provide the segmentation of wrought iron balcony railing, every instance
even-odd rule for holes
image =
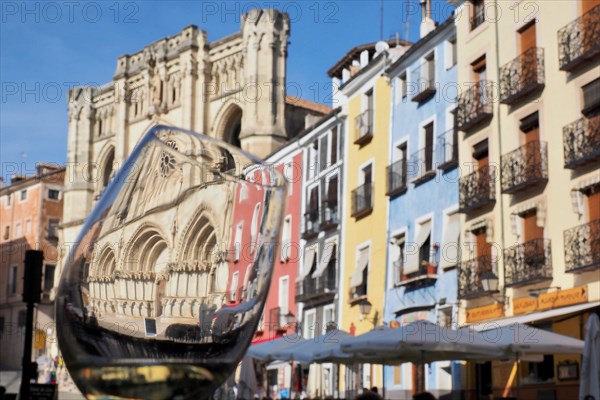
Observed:
[[[412,101],[417,102],[423,102],[435,94],[436,90],[434,77],[430,76],[430,63],[435,62],[432,60],[430,61],[426,61],[417,67],[412,72],[412,77],[411,84],[415,92],[414,96],[412,97]]]
[[[402,193],[407,190],[407,169],[406,160],[400,160],[393,163],[386,168],[387,182],[387,186],[386,195],[393,196]]]
[[[458,274],[458,297],[462,299],[473,298],[489,293],[488,291],[484,290],[482,283],[482,275],[486,272],[495,270],[493,257],[486,255],[461,262],[459,265]]]
[[[339,224],[339,217],[338,206],[337,202],[331,202],[325,201],[327,202],[323,202],[321,209],[321,218],[320,229],[326,229],[333,228]]]
[[[410,178],[413,183],[418,184],[423,182],[435,176],[436,172],[433,165],[433,146],[426,146],[411,155],[409,163]]]
[[[330,297],[334,297],[337,289],[337,281],[335,275],[329,276],[330,275],[326,275],[316,278],[309,277],[296,284],[296,301],[301,302],[305,302],[319,298]]]
[[[354,143],[360,145],[365,144],[371,140],[373,136],[373,113],[371,109],[367,109],[355,118],[355,122],[356,130],[355,139]]]
[[[579,167],[591,161],[600,159],[600,115],[596,115],[589,118],[583,117],[578,120],[571,123],[563,128],[563,141],[565,168],[574,169]]]
[[[446,170],[456,167],[458,164],[458,131],[453,128],[440,135],[437,140],[438,144],[437,156],[438,164],[437,169]]]
[[[477,125],[489,121],[493,115],[492,105],[494,97],[493,82],[481,80],[474,85],[459,96],[456,117],[457,128],[464,131],[468,130]]]
[[[524,243],[516,245],[504,250],[504,264],[505,286],[507,287],[527,285],[544,280],[552,279],[551,250],[551,244],[550,240],[540,239],[535,239]]]
[[[459,188],[459,208],[460,212],[466,212],[483,207],[490,204],[495,203],[495,192],[496,170],[495,166],[487,165],[460,179]]]
[[[527,50],[516,58],[500,68],[500,103],[511,105],[536,90],[543,88],[545,82],[544,69],[544,49],[535,47]]]
[[[479,6],[476,10],[474,15],[470,19],[470,27],[472,31],[482,24],[485,20],[485,7],[481,6]]]
[[[522,190],[547,181],[548,177],[547,154],[547,143],[539,141],[532,141],[501,157],[501,185],[502,193],[508,194],[512,194]]]
[[[571,71],[581,64],[590,60],[600,54],[600,6],[596,6],[585,14],[570,23],[558,31],[559,57],[559,65],[561,70],[566,71]]]
[[[319,222],[319,214],[318,210],[312,210],[304,214],[304,230],[302,233],[302,237],[305,238],[313,236],[318,235],[320,229]]]
[[[564,245],[566,272],[582,272],[595,269],[600,268],[600,220],[595,220],[590,222],[564,231]]]
[[[360,217],[367,214],[372,210],[373,206],[373,183],[366,183],[353,190],[351,193],[351,203],[352,217]]]

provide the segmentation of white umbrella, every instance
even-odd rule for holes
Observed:
[[[582,364],[582,369],[580,381],[580,386],[579,399],[584,400],[586,396],[591,395],[595,399],[600,399],[600,320],[597,314],[591,314],[586,324],[586,330],[584,350]]]
[[[305,340],[297,336],[294,335],[290,336],[286,336],[270,341],[250,346],[246,354],[247,355],[255,359],[266,362],[277,360],[274,355],[276,351],[284,349],[289,346],[303,340]]]
[[[505,355],[524,354],[548,354],[565,353],[569,354],[582,353],[584,348],[584,341],[567,336],[536,328],[525,324],[516,323],[504,327],[489,329],[481,332],[485,340],[492,344],[501,348]]]
[[[365,334],[342,341],[341,350],[351,353],[360,354],[371,357],[393,358],[397,360],[414,361],[419,360],[421,363],[448,360],[492,357],[501,355],[497,346],[486,341],[481,334],[464,330],[456,330],[439,326],[428,321],[421,320],[410,323],[394,329],[385,329],[377,328]]]
[[[254,361],[252,357],[246,355],[242,361],[238,385],[238,392],[237,397],[240,399],[253,399],[256,392],[258,385],[256,379],[256,374],[255,370]]]

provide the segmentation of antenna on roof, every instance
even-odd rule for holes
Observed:
[[[380,5],[380,41],[383,41],[384,37],[383,38],[384,32],[383,34],[384,15],[384,0],[381,0]]]
[[[410,0],[405,0],[407,4],[406,5],[405,9],[406,13],[404,20],[405,20],[405,39],[408,43],[409,39],[409,10],[409,4]]]

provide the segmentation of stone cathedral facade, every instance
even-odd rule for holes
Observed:
[[[164,38],[145,46],[143,50],[119,57],[112,81],[100,87],[78,87],[69,92],[69,115],[67,167],[61,240],[67,252],[73,246],[87,216],[116,172],[148,129],[158,124],[169,125],[202,133],[225,141],[261,158],[276,150],[304,129],[307,122],[328,112],[329,107],[285,95],[286,63],[290,24],[288,15],[272,9],[266,10],[257,9],[243,15],[239,32],[209,43],[206,32],[194,26],[188,26],[176,35]],[[166,245],[166,251],[161,253],[161,263],[168,264],[174,262],[167,255],[176,253],[167,247],[170,241],[157,230],[150,235],[141,234],[131,227],[123,226],[124,235],[131,231],[132,237],[121,239],[125,243],[135,241],[135,247],[144,248],[146,244],[137,242],[140,238]],[[149,285],[147,277],[158,274],[127,273],[120,276],[140,277],[140,285]],[[110,276],[88,277],[98,289]],[[151,315],[156,313],[120,309],[124,314]],[[119,251],[112,248],[107,257],[116,259],[115,264],[119,265]],[[107,298],[103,298],[103,309],[118,311]],[[211,210],[211,202],[224,201],[217,196],[202,205],[205,210]],[[190,294],[169,290],[170,296],[184,298]],[[231,240],[229,234],[215,235],[226,244]],[[159,226],[161,221],[144,221]]]

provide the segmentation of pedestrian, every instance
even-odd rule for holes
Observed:
[[[413,396],[413,400],[437,400],[435,396],[432,394],[428,392],[423,392],[416,394]]]
[[[379,394],[369,390],[365,390],[363,393],[354,398],[354,400],[383,400],[383,399]]]

